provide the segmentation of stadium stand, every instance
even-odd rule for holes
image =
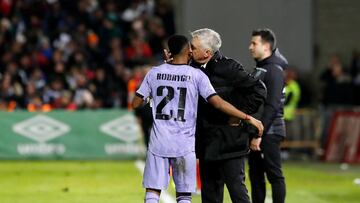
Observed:
[[[134,70],[161,62],[163,41],[175,31],[174,15],[171,1],[163,0],[124,0],[120,1],[90,0],[52,0],[14,1],[0,0],[0,110],[7,111],[12,111],[16,109],[26,109],[30,111],[50,111],[54,109],[63,109],[72,110],[88,108],[95,109],[100,108],[127,107],[128,98],[128,88],[132,91],[133,87],[128,87],[128,82],[136,80],[141,77],[142,71],[133,74]]]

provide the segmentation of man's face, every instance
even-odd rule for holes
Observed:
[[[192,50],[189,42],[184,48],[186,50],[184,50],[186,55],[188,56],[187,62],[188,61],[189,62],[192,58]]]
[[[193,37],[191,41],[191,47],[193,60],[198,63],[203,64],[207,62],[209,58],[209,54],[207,50],[203,48],[201,44],[199,39],[197,37]]]
[[[268,44],[264,44],[260,36],[252,36],[251,41],[249,48],[251,54],[254,59],[258,60],[262,60],[265,54],[265,50],[267,49]]]

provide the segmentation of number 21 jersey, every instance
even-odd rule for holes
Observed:
[[[156,155],[164,157],[174,157],[183,156],[190,152],[195,152],[195,135],[198,99],[199,94],[206,100],[216,94],[207,76],[200,70],[187,65],[162,64],[162,65],[152,68],[145,77],[136,94],[144,99],[151,97],[153,102],[152,109],[154,121],[151,131],[149,146],[149,150]]]

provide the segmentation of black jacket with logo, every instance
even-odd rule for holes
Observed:
[[[283,111],[285,99],[285,95],[284,86],[285,85],[284,78],[284,72],[283,70],[287,67],[288,63],[285,57],[276,49],[271,56],[261,61],[256,62],[257,67],[262,69],[261,74],[253,74],[258,78],[259,78],[265,83],[267,90],[267,95],[265,103],[259,117],[258,117],[262,122],[264,126],[264,137],[268,134],[273,134],[283,136],[285,136],[285,125],[283,117]]]
[[[228,123],[230,117],[226,114],[216,109],[205,101],[204,99],[200,98],[199,101],[196,140],[196,151],[198,158],[202,158],[208,161],[220,160],[243,156],[249,152],[248,143],[249,141],[248,124],[243,124],[237,127],[231,126]],[[236,61],[222,56],[220,52],[216,52],[212,59],[207,63],[205,69],[192,63],[192,65],[201,69],[209,78],[211,83],[219,96],[247,114],[254,114],[264,102],[266,95],[266,87],[262,82],[246,72],[242,65]]]

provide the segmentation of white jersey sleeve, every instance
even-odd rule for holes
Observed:
[[[152,71],[150,70],[146,75],[143,80],[140,86],[136,92],[136,95],[140,97],[144,100],[146,100],[149,96],[150,98],[151,92],[151,88],[150,83],[149,83]]]

